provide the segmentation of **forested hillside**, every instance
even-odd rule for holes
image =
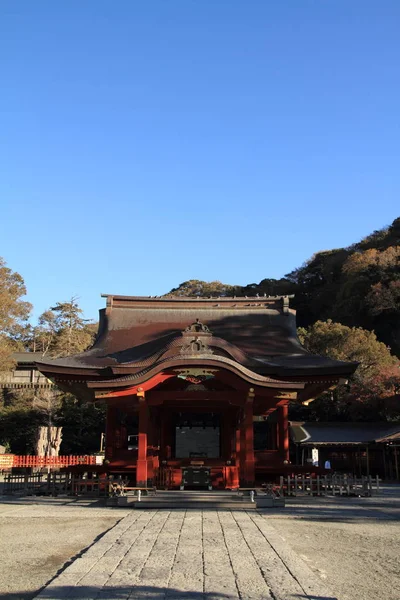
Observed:
[[[306,327],[317,321],[331,319],[336,322],[352,327],[356,326],[375,331],[378,339],[390,347],[394,353],[400,356],[400,217],[388,227],[377,231],[349,247],[323,251],[314,254],[306,263],[279,280],[267,278],[258,283],[252,283],[245,286],[190,280],[171,290],[168,294],[209,296],[218,295],[269,295],[296,294],[291,304],[297,311],[298,326]]]

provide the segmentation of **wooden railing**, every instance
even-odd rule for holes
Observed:
[[[96,456],[84,455],[50,456],[20,455],[0,454],[0,470],[7,470],[13,468],[28,468],[32,467],[37,468],[56,468],[73,466],[78,465],[96,465]]]
[[[380,489],[380,480],[378,476],[374,478],[368,476],[357,477],[340,473],[327,475],[318,476],[305,475],[281,476],[279,486],[276,487],[280,494],[286,496],[294,496],[309,495],[320,496],[325,495],[370,496],[374,493],[379,495]]]
[[[102,474],[89,472],[84,474],[78,475],[73,473],[53,471],[49,473],[35,473],[9,474],[4,476],[3,491],[3,495],[28,496],[34,495],[55,496],[62,495],[85,496],[95,497],[108,496],[111,489],[111,483],[108,477]]]

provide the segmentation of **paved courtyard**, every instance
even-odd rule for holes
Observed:
[[[265,599],[284,600],[306,598],[329,599],[333,597],[309,569],[279,538],[263,516],[253,511],[187,511],[149,510],[135,512],[127,516],[71,565],[38,595],[38,599],[78,598],[82,599],[107,599],[200,600],[261,600]]]
[[[87,599],[220,600],[260,600],[272,598],[276,600],[398,600],[400,596],[400,563],[398,550],[400,505],[400,487],[394,485],[380,496],[371,498],[289,498],[286,508],[263,511],[219,510],[141,510],[106,508],[99,501],[68,498],[0,498],[0,600],[59,600],[63,598]]]

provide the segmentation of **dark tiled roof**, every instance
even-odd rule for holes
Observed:
[[[33,364],[38,361],[39,361],[43,358],[43,354],[39,352],[16,352],[12,354],[13,361],[14,360],[15,361],[19,364]]]
[[[179,355],[182,344],[182,332],[197,320],[209,328],[211,335],[207,342],[215,357],[228,357],[257,374],[284,376],[332,375],[345,378],[355,370],[356,364],[337,361],[308,353],[301,345],[297,337],[295,311],[289,309],[289,297],[217,298],[158,298],[107,296],[107,308],[100,311],[99,332],[93,348],[82,354],[52,361],[38,360],[41,370],[46,372],[46,364],[53,368],[68,369],[117,370],[121,366],[129,365],[133,370],[146,368],[167,356]]]
[[[370,443],[376,441],[385,441],[381,438],[391,437],[396,434],[400,434],[400,423],[388,423],[384,422],[366,423],[350,423],[328,422],[324,423],[320,422],[307,422],[303,423],[292,424],[290,429],[292,440],[298,443],[310,445],[333,445],[360,444]]]

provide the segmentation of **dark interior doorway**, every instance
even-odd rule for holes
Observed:
[[[211,413],[177,413],[175,423],[175,458],[189,458],[196,459],[219,458],[221,453],[220,451],[221,443],[220,439],[221,419],[219,414]]]

